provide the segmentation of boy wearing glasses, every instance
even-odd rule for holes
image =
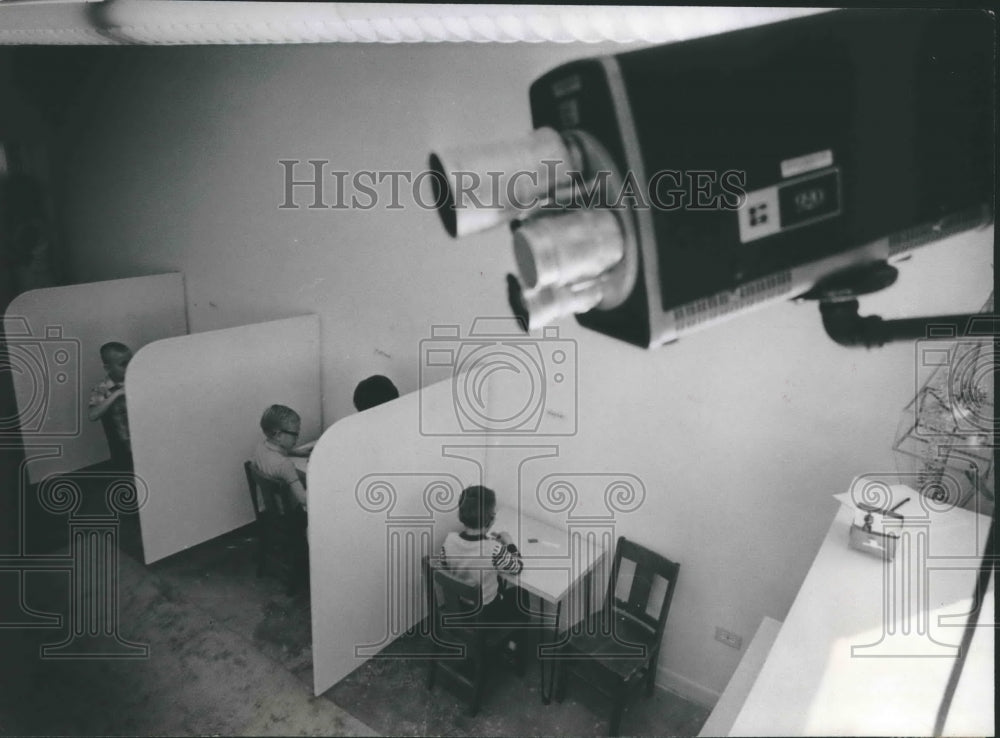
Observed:
[[[252,463],[259,473],[268,478],[287,483],[304,510],[308,499],[304,480],[289,457],[309,455],[307,451],[299,451],[297,447],[301,426],[301,419],[298,413],[287,406],[274,404],[265,410],[260,421],[260,426],[266,437],[258,443],[252,458]]]

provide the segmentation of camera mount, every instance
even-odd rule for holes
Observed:
[[[877,262],[839,271],[819,281],[813,289],[802,295],[800,299],[818,300],[825,332],[838,344],[849,347],[862,346],[869,348],[891,342],[935,337],[935,334],[950,338],[972,335],[989,336],[997,334],[996,317],[979,314],[963,314],[916,317],[886,320],[877,315],[860,316],[858,297],[884,288],[896,282],[898,271],[886,262]],[[985,320],[993,326],[987,333],[976,332],[972,321],[979,323]]]

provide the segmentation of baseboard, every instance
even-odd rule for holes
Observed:
[[[684,698],[710,709],[714,706],[720,697],[720,693],[703,686],[661,666],[657,669],[656,687],[674,693]]]

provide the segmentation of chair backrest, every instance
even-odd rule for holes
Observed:
[[[617,542],[606,605],[609,611],[625,617],[649,632],[651,643],[658,645],[663,633],[679,572],[680,565],[624,537],[620,537]]]
[[[102,429],[104,433],[112,460],[116,461],[124,455],[129,453],[129,446],[119,437],[117,428],[115,426],[113,417],[111,412],[107,412],[100,418]]]
[[[291,515],[296,508],[296,502],[293,494],[288,484],[263,476],[254,466],[252,462],[248,460],[244,465],[256,518],[260,519],[262,514],[269,513],[281,516]],[[260,496],[259,500],[257,494],[259,490]]]
[[[460,628],[474,628],[479,622],[479,618],[482,612],[482,591],[480,586],[463,581],[452,572],[440,565],[438,559],[424,556],[425,579],[428,584],[428,604],[432,627],[449,629]]]
[[[261,503],[258,497],[256,481],[252,462],[248,460],[244,462],[244,467],[247,480],[250,497],[255,515],[255,519],[259,520],[261,515]]]

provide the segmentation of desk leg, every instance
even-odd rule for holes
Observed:
[[[553,656],[546,656],[542,654],[542,647],[546,645],[543,638],[539,644],[538,655],[540,667],[540,689],[543,704],[550,705],[556,677],[557,665],[557,657]],[[561,601],[556,604],[554,624],[551,645],[558,643],[559,635],[559,620],[561,613]],[[543,624],[545,613],[545,600],[539,597],[540,613]]]

